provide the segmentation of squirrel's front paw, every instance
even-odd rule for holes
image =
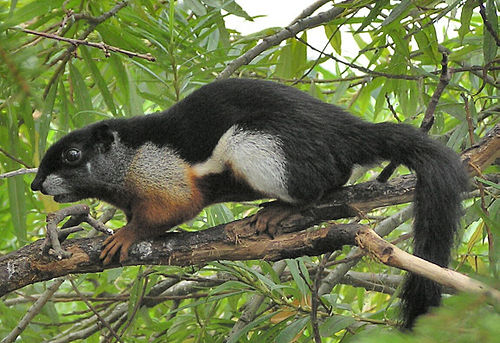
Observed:
[[[128,259],[128,251],[130,247],[137,239],[137,235],[135,229],[131,226],[127,225],[117,231],[111,236],[106,239],[103,243],[102,247],[103,249],[100,255],[100,259],[103,260],[103,264],[105,265],[109,264],[116,253],[120,250],[120,258],[119,260],[121,264]]]

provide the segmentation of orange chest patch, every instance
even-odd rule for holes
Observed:
[[[154,147],[147,146],[142,148],[131,163],[127,173],[126,182],[128,187],[136,198],[132,202],[134,216],[150,225],[176,225],[192,218],[203,208],[203,197],[197,186],[196,177],[190,165],[186,162],[167,150]]]
[[[186,168],[182,174],[182,178],[169,179],[164,179],[156,177],[153,179],[145,177],[132,177],[128,179],[135,191],[137,198],[133,209],[134,215],[151,225],[177,225],[192,218],[198,214],[203,207],[203,197],[196,184],[195,176],[190,167]]]

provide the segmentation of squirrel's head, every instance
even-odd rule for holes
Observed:
[[[37,174],[31,185],[32,191],[40,191],[44,194],[53,196],[56,202],[72,202],[91,197],[99,197],[99,189],[106,186],[107,179],[102,177],[102,170],[107,167],[102,165],[106,160],[107,152],[112,149],[113,144],[117,138],[116,132],[112,131],[108,123],[103,121],[75,131],[63,137],[48,149],[40,164]]]

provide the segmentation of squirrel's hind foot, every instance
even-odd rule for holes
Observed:
[[[293,215],[297,211],[297,207],[287,204],[276,201],[272,202],[266,203],[254,216],[251,220],[251,222],[254,226],[256,230],[259,234],[268,234],[272,238],[282,233],[284,233],[287,231],[282,227],[281,223],[286,219]]]

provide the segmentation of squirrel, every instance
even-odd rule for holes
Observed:
[[[120,262],[127,260],[129,247],[135,242],[164,233],[165,228],[180,224],[192,218],[208,205],[220,202],[277,198],[278,209],[264,208],[257,213],[256,229],[265,232],[284,209],[313,204],[329,192],[347,183],[354,165],[369,165],[382,159],[405,165],[417,173],[414,230],[414,254],[444,267],[448,265],[454,238],[462,212],[461,195],[467,188],[468,176],[457,154],[442,144],[431,139],[424,132],[405,124],[366,122],[333,105],[321,101],[295,88],[268,81],[248,79],[226,79],[205,85],[163,112],[123,119],[104,120],[69,133],[50,147],[41,162],[31,188],[54,197],[55,202],[72,202],[87,198],[98,198],[124,210],[128,223],[104,241],[101,258],[106,265],[120,250]],[[416,317],[440,303],[440,285],[412,273],[407,279],[402,293],[404,326],[411,327]]]

